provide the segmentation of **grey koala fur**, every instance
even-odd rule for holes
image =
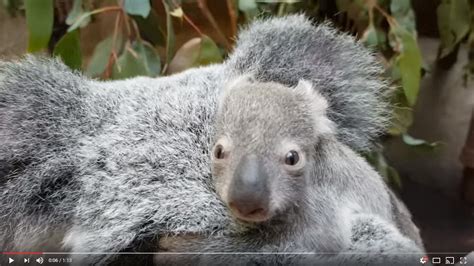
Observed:
[[[386,98],[390,90],[380,76],[382,70],[373,55],[350,37],[339,33],[326,24],[314,26],[302,15],[256,21],[239,35],[235,50],[223,64],[193,69],[169,77],[155,78],[137,78],[120,81],[102,81],[92,80],[70,70],[59,61],[30,57],[14,62],[0,62],[0,212],[0,249],[44,249],[47,239],[62,239],[50,245],[51,250],[68,250],[76,252],[115,252],[134,249],[142,242],[185,234],[201,235],[206,237],[180,244],[173,250],[218,251],[261,251],[348,252],[347,258],[334,258],[336,264],[356,260],[368,263],[381,263],[380,256],[364,256],[378,253],[399,258],[394,252],[419,253],[423,250],[418,232],[408,212],[388,190],[380,178],[355,151],[369,150],[372,142],[385,127],[388,116]],[[334,126],[334,136],[320,146],[317,153],[319,160],[313,171],[320,181],[318,201],[311,202],[310,212],[291,221],[293,228],[288,228],[285,220],[272,220],[270,224],[246,225],[235,221],[216,192],[211,172],[211,150],[215,136],[215,121],[221,89],[234,79],[249,73],[261,82],[272,81],[292,88],[302,79],[309,81],[328,102],[327,116]],[[77,256],[79,263],[98,264],[112,262],[114,255]],[[262,261],[283,263],[292,256],[268,255]],[[229,256],[217,256],[223,261],[236,262],[244,258]],[[202,263],[215,262],[216,257],[198,256]],[[301,232],[306,224],[313,224],[309,232]],[[351,200],[352,205],[343,205]]]

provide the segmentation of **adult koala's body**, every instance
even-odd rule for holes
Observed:
[[[13,63],[0,63],[0,220],[0,249],[28,250],[42,248],[46,240],[53,239],[51,249],[63,249],[78,252],[117,252],[123,250],[133,250],[145,241],[177,234],[213,236],[174,245],[170,251],[257,251],[353,252],[360,253],[418,252],[422,249],[417,230],[403,206],[392,196],[377,174],[353,150],[360,151],[369,149],[371,140],[383,129],[386,118],[385,96],[387,88],[379,78],[381,70],[372,55],[350,37],[338,34],[325,24],[315,27],[301,15],[254,23],[240,35],[236,49],[224,64],[194,69],[166,78],[136,78],[123,81],[103,82],[88,79],[71,71],[57,61],[29,58]],[[270,81],[293,87],[302,79],[309,81],[329,102],[327,116],[335,125],[334,143],[328,143],[320,152],[322,160],[315,171],[328,189],[324,201],[305,206],[321,212],[321,220],[293,220],[291,215],[253,226],[243,225],[235,221],[215,191],[211,170],[210,151],[215,141],[214,125],[220,91],[233,79],[249,73],[262,82]],[[110,254],[85,257],[82,263],[102,263],[110,261]],[[310,232],[305,232],[301,224],[315,223]],[[279,262],[276,255],[271,262]]]

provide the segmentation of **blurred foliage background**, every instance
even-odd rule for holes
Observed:
[[[90,77],[102,79],[122,79],[137,76],[148,76],[155,77],[177,73],[189,68],[223,61],[232,50],[236,33],[240,27],[259,17],[278,16],[294,13],[304,13],[319,21],[329,20],[341,30],[353,35],[376,53],[386,68],[386,74],[395,89],[393,98],[394,112],[393,125],[388,131],[385,138],[401,138],[405,144],[415,148],[434,152],[443,143],[426,141],[407,134],[407,130],[413,122],[413,107],[417,102],[422,75],[432,70],[423,60],[417,40],[417,27],[411,0],[309,0],[305,1],[291,0],[226,0],[218,1],[196,0],[113,0],[107,1],[77,0],[2,0],[10,16],[25,16],[28,30],[28,52],[34,53],[41,52],[60,57],[69,67],[81,71]],[[463,74],[464,83],[468,85],[474,74],[474,0],[442,0],[437,2],[436,16],[440,42],[437,58],[441,63],[450,64],[456,61],[460,44],[464,42],[469,46],[468,61]],[[81,51],[86,45],[81,37],[84,30],[94,31],[94,22],[101,16],[107,16],[108,34],[94,45],[92,55],[86,55]],[[388,164],[383,155],[383,145],[366,156],[369,161],[390,183],[400,187],[401,183],[396,170]],[[192,31],[188,34],[176,34],[185,27]],[[203,20],[207,26],[202,28]]]

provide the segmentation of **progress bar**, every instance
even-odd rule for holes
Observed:
[[[189,255],[234,255],[378,255],[375,253],[349,252],[1,252],[1,254],[6,255],[103,255],[171,255],[180,255],[178,254]],[[426,252],[424,253],[382,253],[385,255],[453,255],[464,255],[470,252]]]

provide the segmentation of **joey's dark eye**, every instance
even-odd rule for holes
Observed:
[[[289,165],[293,165],[297,164],[300,158],[297,152],[293,150],[292,150],[288,152],[285,157],[285,164]]]
[[[224,157],[224,149],[222,145],[219,144],[215,146],[214,153],[215,158],[219,159],[223,159]]]

